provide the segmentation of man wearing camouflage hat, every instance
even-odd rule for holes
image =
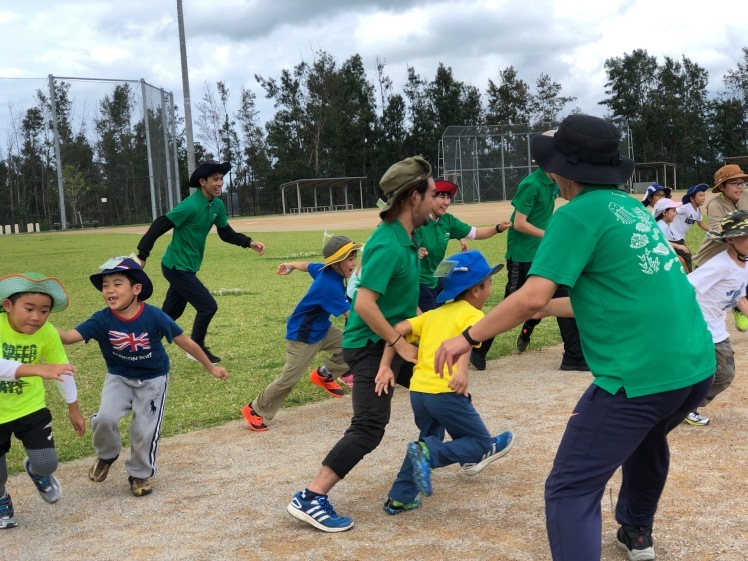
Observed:
[[[307,488],[295,494],[286,509],[293,516],[325,532],[341,532],[353,527],[353,519],[336,514],[326,494],[380,443],[390,416],[392,389],[377,396],[375,387],[380,361],[386,345],[394,348],[397,354],[392,364],[397,383],[408,387],[417,354],[416,348],[405,340],[392,326],[416,314],[419,294],[419,240],[414,239],[414,230],[426,223],[433,207],[436,191],[430,164],[420,156],[414,156],[392,165],[379,181],[386,199],[379,202],[381,223],[367,242],[363,256],[359,287],[353,302],[343,341],[343,356],[354,376],[352,399],[354,412],[351,424],[323,461],[321,470]]]

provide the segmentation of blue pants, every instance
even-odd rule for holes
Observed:
[[[411,391],[410,396],[416,424],[420,430],[419,439],[425,442],[430,452],[432,467],[437,468],[457,463],[476,462],[480,461],[484,453],[491,448],[492,438],[478,413],[472,404],[471,398],[451,392],[447,393],[431,394]],[[406,455],[401,468],[388,494],[391,499],[405,503],[412,502],[419,492],[413,480],[412,464]],[[445,430],[452,437],[452,441],[444,442]]]
[[[711,386],[712,376],[701,382],[681,389],[634,398],[627,398],[624,389],[613,395],[592,384],[576,405],[561,441],[545,490],[547,531],[553,560],[598,561],[601,557],[601,503],[606,485],[618,467],[622,466],[623,477],[616,508],[616,519],[621,525],[648,526],[652,524],[659,500],[667,479],[670,456],[666,435],[681,422],[689,412],[697,407]]]

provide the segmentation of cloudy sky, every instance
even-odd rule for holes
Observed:
[[[423,77],[432,80],[439,62],[451,67],[456,78],[485,91],[489,78],[498,81],[498,71],[512,64],[524,80],[532,84],[540,73],[546,73],[563,86],[562,94],[579,98],[573,105],[588,113],[603,115],[603,108],[596,103],[604,97],[604,60],[643,48],[660,59],[666,55],[679,59],[684,55],[708,70],[712,94],[721,89],[723,73],[737,66],[742,47],[748,46],[745,18],[736,0],[713,0],[690,9],[691,2],[678,4],[665,0],[578,0],[572,2],[557,0],[512,1],[502,0],[229,0],[183,0],[193,114],[204,83],[225,80],[235,103],[243,86],[256,92],[263,121],[272,116],[272,108],[253,76],[278,77],[281,70],[312,59],[314,51],[325,50],[341,62],[357,52],[362,57],[370,77],[374,82],[377,57],[386,61],[386,72],[400,92],[409,64]],[[35,90],[47,88],[46,75],[95,78],[140,79],[174,92],[177,105],[183,105],[176,0],[131,0],[120,2],[94,0],[0,2],[0,36],[4,37],[0,65],[0,147],[9,131],[9,111],[22,112],[32,105]],[[95,88],[109,93],[111,84],[72,89],[77,112],[91,114],[97,105]]]

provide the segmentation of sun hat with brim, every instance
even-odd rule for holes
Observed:
[[[380,218],[392,207],[399,194],[406,192],[409,188],[418,185],[432,176],[432,170],[431,166],[427,160],[420,156],[414,156],[405,159],[392,165],[385,173],[380,180],[380,187],[384,193],[386,200],[380,200],[377,204],[380,210]]]
[[[649,186],[646,191],[645,195],[641,202],[648,205],[653,195],[658,191],[663,191],[665,198],[670,198],[671,194],[671,189],[660,185],[655,183]]]
[[[699,192],[704,192],[708,190],[709,186],[705,184],[699,184],[690,187],[682,198],[683,204],[688,204],[693,196]]]
[[[531,155],[543,171],[553,173],[580,183],[599,185],[620,185],[628,181],[634,170],[634,161],[619,154],[620,134],[614,126],[601,118],[581,114],[567,116],[561,123],[553,136],[538,134],[531,139]]]
[[[663,198],[658,201],[653,207],[654,211],[653,213],[655,220],[659,220],[664,212],[669,209],[681,207],[683,203],[674,201],[668,198]]]
[[[139,301],[145,301],[153,294],[153,286],[151,280],[143,270],[139,263],[131,258],[112,258],[100,266],[101,271],[90,276],[90,282],[101,292],[103,285],[103,276],[118,273],[129,275],[137,284],[141,284],[142,288],[138,298]]]
[[[363,246],[362,244],[353,242],[347,236],[333,236],[325,245],[323,249],[323,255],[325,258],[325,267],[329,266],[347,259],[351,252],[360,250]]]
[[[714,187],[711,192],[715,193],[722,192],[719,188],[725,182],[735,179],[739,179],[748,180],[748,174],[745,174],[739,166],[734,164],[728,164],[717,170],[714,176]]]
[[[51,311],[56,312],[64,311],[68,304],[68,295],[62,284],[57,278],[51,277],[46,277],[42,274],[31,272],[12,274],[0,278],[0,301],[4,300],[15,294],[22,293],[39,293],[49,295],[53,300]]]
[[[231,170],[231,166],[230,162],[226,162],[220,163],[214,160],[207,160],[209,161],[202,162],[193,172],[190,177],[189,184],[190,187],[200,187],[200,179],[208,178],[215,173],[219,173],[223,176]]]
[[[728,238],[741,237],[748,236],[748,211],[744,210],[736,210],[729,213],[722,218],[717,228],[706,233],[706,238],[713,240],[724,240]]]
[[[442,192],[447,193],[453,198],[459,186],[449,181],[442,179],[434,179],[437,194]]]
[[[467,290],[481,283],[501,270],[505,265],[501,264],[491,267],[480,251],[471,250],[456,254],[444,260],[437,268],[435,275],[442,277],[443,289],[436,297],[436,303],[442,303],[452,300]]]

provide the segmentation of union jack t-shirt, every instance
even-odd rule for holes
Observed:
[[[163,337],[170,344],[174,337],[181,335],[183,331],[176,323],[159,308],[142,303],[139,312],[131,319],[122,318],[107,308],[97,312],[75,328],[86,342],[92,339],[98,342],[109,373],[131,378],[149,379],[168,374],[170,366],[169,359],[162,342]]]

